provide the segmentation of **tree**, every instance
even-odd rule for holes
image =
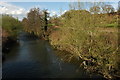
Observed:
[[[9,36],[15,38],[16,38],[19,32],[22,28],[22,26],[21,22],[11,16],[7,15],[2,15],[2,20],[1,18],[2,22],[2,29],[4,29],[7,33],[8,31]]]
[[[118,11],[117,11],[120,16],[120,0],[118,3]]]
[[[26,31],[30,31],[27,29],[29,29],[28,25],[28,21],[27,18],[23,18],[22,23],[24,26],[24,30]]]
[[[70,11],[71,10],[75,10],[75,3],[70,3],[69,6]]]
[[[95,14],[99,13],[100,11],[100,7],[98,6],[94,6],[90,8],[90,12],[91,12]]]
[[[113,13],[115,10],[112,5],[106,5],[102,6],[103,13]]]
[[[49,14],[47,11],[47,9],[42,11],[44,12],[44,18],[45,22],[44,20],[45,24],[44,30],[47,31],[48,22],[47,18],[48,20]]]
[[[76,5],[78,10],[81,10],[85,8],[85,5],[88,5],[87,2],[81,2],[81,0],[78,0]]]
[[[81,5],[79,0],[78,3],[78,9],[81,10]]]
[[[84,5],[87,4],[83,2],[79,2],[81,1],[79,0],[76,2],[71,2],[69,5],[69,9],[72,10],[80,10],[84,9]]]
[[[27,18],[24,18],[22,22],[23,22],[25,28],[23,28],[28,30],[24,30],[30,33],[32,33],[38,36],[41,36],[44,30],[44,27],[48,25],[45,24],[46,18],[45,20],[46,16],[46,12],[41,10],[38,8],[32,8],[28,14],[27,13]]]

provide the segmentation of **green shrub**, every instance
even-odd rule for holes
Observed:
[[[22,26],[21,22],[11,16],[7,15],[2,15],[2,20],[1,18],[2,22],[2,28],[8,32],[10,37],[15,37],[13,38],[17,37],[17,36],[19,32],[22,28]]]

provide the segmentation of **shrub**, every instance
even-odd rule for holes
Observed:
[[[2,20],[1,18],[2,22],[2,27],[8,34],[9,32],[9,36],[12,37],[16,38],[19,32],[22,28],[22,25],[20,21],[17,21],[19,20],[12,17],[13,16],[6,15],[2,15]]]

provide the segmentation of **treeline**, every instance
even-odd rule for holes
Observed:
[[[95,14],[98,13],[114,13],[115,11],[114,7],[110,4],[109,3],[101,2],[92,2],[94,3],[88,2],[74,2],[69,4],[69,9],[72,10],[83,10],[84,9],[85,10],[88,6],[89,8],[88,7],[89,11]]]

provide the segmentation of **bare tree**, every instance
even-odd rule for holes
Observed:
[[[95,14],[99,13],[100,11],[100,7],[98,6],[94,6],[90,8],[90,12],[91,12]]]
[[[76,5],[75,2],[73,2],[69,4],[69,9],[71,10],[75,10],[76,9]]]
[[[105,5],[101,7],[103,8],[102,9],[104,13],[113,13],[115,10],[112,5]]]
[[[85,2],[82,2],[79,0],[76,2],[71,2],[69,5],[69,9],[72,10],[82,10],[84,7]]]
[[[120,16],[120,0],[118,3],[118,11],[117,11]]]

